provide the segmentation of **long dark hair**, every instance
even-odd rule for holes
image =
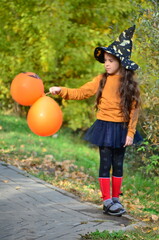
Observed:
[[[124,68],[125,67],[121,67],[121,75],[120,82],[119,93],[121,100],[120,105],[121,111],[123,115],[124,121],[127,122],[129,121],[130,113],[132,106],[133,102],[135,108],[139,108],[140,104],[140,94],[137,81],[135,79],[135,74],[133,70],[129,70]],[[103,73],[102,77],[99,84],[99,87],[96,94],[96,99],[95,108],[98,109],[98,105],[99,105],[102,94],[103,89],[106,83],[108,75],[107,73]]]

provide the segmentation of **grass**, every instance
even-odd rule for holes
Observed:
[[[13,116],[1,115],[0,126],[1,124],[1,133],[0,137],[1,141],[1,149],[12,154],[18,156],[24,155],[26,156],[35,155],[41,158],[46,155],[53,155],[57,162],[58,161],[69,159],[75,161],[76,165],[85,167],[87,169],[91,168],[92,174],[95,174],[97,168],[98,162],[98,153],[95,149],[91,151],[86,144],[85,145],[83,140],[79,140],[79,137],[75,136],[66,128],[61,130],[53,136],[47,137],[41,137],[34,134],[28,129],[27,123],[25,119]]]
[[[47,137],[41,137],[36,135],[31,132],[27,125],[26,119],[10,115],[1,114],[0,123],[1,128],[0,133],[0,146],[1,160],[2,160],[19,167],[44,180],[64,189],[72,192],[81,197],[82,200],[90,200],[90,193],[91,191],[91,196],[97,204],[100,199],[97,180],[99,160],[98,149],[93,148],[89,148],[85,141],[83,141],[76,133],[76,135],[66,128],[62,128],[58,133],[53,136]],[[56,166],[51,166],[51,163],[46,162],[48,158],[53,159],[56,163],[63,162],[66,166],[67,159],[78,168],[75,169],[76,174],[70,174],[68,178],[64,173],[63,169],[59,169],[63,174],[54,175],[46,174],[46,170],[44,166],[42,166],[42,170],[37,171],[34,166],[35,164],[41,168],[41,163],[45,163],[43,165],[49,164],[50,169]],[[85,186],[83,188],[83,182],[85,182]],[[57,168],[56,174],[59,170],[57,166]],[[94,190],[92,194],[92,188],[97,190]],[[92,176],[91,178],[88,176]]]
[[[117,240],[115,239],[124,240],[141,240],[139,239],[146,240],[159,240],[159,234],[156,234],[155,229],[158,227],[150,228],[149,227],[142,229],[140,228],[133,231],[133,233],[131,232],[117,231],[119,232],[111,232],[105,231],[101,232],[97,231],[93,233],[86,235],[81,238],[84,240]]]
[[[56,186],[60,187],[77,195],[84,201],[89,201],[94,203],[101,204],[99,187],[97,180],[98,176],[99,158],[98,149],[90,146],[89,144],[82,140],[82,136],[78,133],[74,134],[71,130],[64,127],[56,134],[54,136],[46,137],[41,137],[34,134],[30,131],[27,125],[26,119],[1,113],[0,120],[0,146],[1,160],[19,167],[44,180]],[[135,169],[130,168],[128,161],[126,161],[125,165],[123,187],[124,196],[121,199],[129,214],[149,224],[148,228],[137,229],[133,232],[128,232],[124,233],[118,232],[111,233],[107,232],[99,233],[98,231],[84,236],[83,239],[121,239],[159,239],[158,235],[158,226],[156,226],[158,221],[159,207],[158,203],[159,197],[159,192],[152,178],[146,177],[134,168]]]

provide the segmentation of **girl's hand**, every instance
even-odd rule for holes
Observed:
[[[57,86],[49,88],[49,92],[54,95],[58,94],[57,95],[60,93],[61,89],[60,87],[55,87]]]
[[[133,144],[133,138],[129,136],[126,137],[125,145],[123,147],[129,146]]]

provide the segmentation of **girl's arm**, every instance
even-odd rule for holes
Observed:
[[[52,87],[48,90],[54,95],[57,94],[63,98],[65,99],[72,100],[80,100],[88,98],[92,96],[97,92],[100,80],[101,80],[102,75],[99,75],[93,79],[93,81],[88,82],[79,88],[76,89],[76,88],[73,89],[65,87]]]
[[[133,102],[132,107],[130,114],[130,118],[128,126],[128,131],[124,147],[128,146],[133,144],[134,135],[136,131],[136,127],[138,119],[139,113],[139,108],[135,108],[135,102]]]
[[[132,108],[131,112],[130,113],[130,118],[128,126],[128,134],[126,134],[130,137],[134,138],[134,135],[136,131],[136,127],[139,115],[139,109],[137,108]]]
[[[130,118],[128,126],[128,131],[124,147],[128,146],[133,144],[134,135],[136,131],[136,127],[138,119],[139,113],[139,109],[137,108],[135,108],[135,101],[132,105],[132,108],[130,114]]]

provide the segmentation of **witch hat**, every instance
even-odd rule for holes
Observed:
[[[134,70],[136,70],[139,66],[134,62],[130,60],[132,49],[132,41],[131,39],[134,33],[135,29],[135,25],[134,25],[121,33],[118,39],[112,43],[112,44],[107,47],[97,47],[94,52],[95,59],[102,63],[104,63],[104,52],[110,53],[111,54],[115,56],[121,61],[121,65],[127,69]]]

